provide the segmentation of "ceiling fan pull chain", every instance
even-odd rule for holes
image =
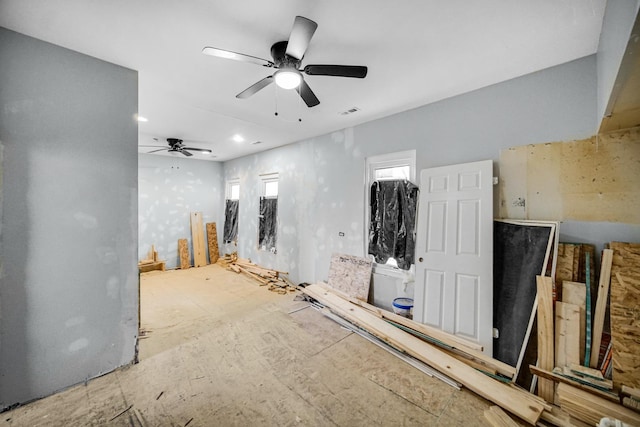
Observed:
[[[275,116],[278,116],[278,89],[276,85],[275,87],[275,94],[274,98],[275,102]]]

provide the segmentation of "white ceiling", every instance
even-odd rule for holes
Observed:
[[[139,125],[139,144],[163,144],[166,137],[182,138],[190,146],[212,149],[218,162],[317,136],[433,102],[596,53],[606,0],[405,0],[398,2],[383,0],[327,0],[317,1],[283,0],[201,0],[183,1],[153,0],[0,0],[0,26],[139,71],[139,114],[149,119]],[[321,103],[308,109],[295,93],[270,86],[248,99],[235,99],[235,95],[274,71],[252,64],[203,55],[200,50],[207,45],[271,60],[269,49],[276,41],[287,40],[296,14],[316,21],[318,25],[302,64],[367,65],[369,72],[365,79],[318,76],[304,76]],[[339,113],[356,106],[360,111],[346,116]],[[233,141],[234,134],[243,135],[245,142]]]

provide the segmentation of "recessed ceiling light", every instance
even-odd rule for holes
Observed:
[[[148,122],[148,119],[142,116],[138,115],[137,114],[136,118],[138,122]]]
[[[240,135],[239,134],[235,134],[232,138],[234,141],[240,143],[240,142],[244,142],[245,139]]]

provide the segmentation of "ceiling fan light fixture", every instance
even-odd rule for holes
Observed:
[[[302,81],[302,74],[297,70],[292,68],[290,69],[281,69],[275,72],[274,78],[277,85],[282,88],[287,90],[292,89],[299,87]]]

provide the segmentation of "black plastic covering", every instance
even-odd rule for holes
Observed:
[[[238,227],[238,214],[239,200],[226,200],[225,213],[225,218],[223,239],[225,243],[229,243],[237,241]]]
[[[408,270],[414,262],[416,213],[418,193],[418,187],[406,180],[385,180],[373,182],[370,191],[370,209],[369,242],[368,254],[374,255],[376,263],[386,263],[390,257],[394,258],[401,269]]]
[[[259,227],[259,248],[267,251],[275,252],[276,248],[277,213],[277,198],[260,197],[260,204]]]

